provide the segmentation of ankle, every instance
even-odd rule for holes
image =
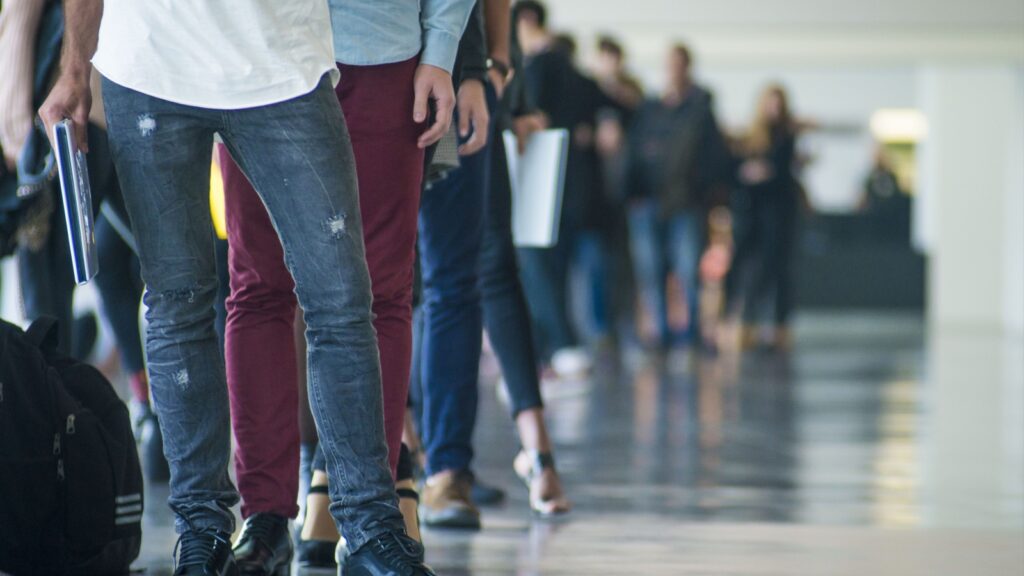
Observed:
[[[316,489],[326,487],[314,483],[306,501],[306,512],[301,533],[301,540],[313,540],[335,542],[340,538],[335,522],[330,513],[330,499],[328,495]]]

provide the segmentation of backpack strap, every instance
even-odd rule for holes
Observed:
[[[59,332],[57,329],[58,322],[56,318],[48,316],[42,316],[33,322],[27,330],[26,333],[27,340],[44,351],[55,351],[59,343]]]

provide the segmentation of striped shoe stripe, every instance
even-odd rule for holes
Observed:
[[[135,513],[141,513],[143,508],[141,503],[136,504],[132,504],[123,506],[117,506],[115,509],[115,513],[119,516]]]
[[[114,524],[118,526],[123,525],[138,523],[142,520],[142,514],[135,514],[137,515],[117,517]]]

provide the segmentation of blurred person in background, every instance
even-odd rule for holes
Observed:
[[[628,109],[633,109],[637,107],[643,102],[644,94],[641,83],[628,71],[625,61],[625,52],[621,44],[611,36],[603,35],[598,38],[597,45],[597,55],[594,68],[595,77],[601,89],[611,98],[615,100]]]
[[[564,492],[555,464],[554,449],[546,424],[532,329],[512,236],[512,196],[504,142],[500,134],[510,128],[524,145],[533,132],[544,127],[545,120],[530,107],[521,71],[523,56],[514,27],[510,26],[507,0],[490,0],[485,3],[487,38],[492,65],[488,76],[490,84],[499,100],[492,113],[493,125],[490,141],[491,176],[484,203],[484,229],[479,262],[479,284],[485,329],[501,367],[502,378],[499,384],[508,392],[510,413],[515,423],[522,448],[513,461],[513,470],[528,487],[530,509],[543,517],[568,512],[571,506]]]
[[[102,105],[96,105],[89,116],[87,160],[96,219],[95,234],[100,271],[94,280],[101,306],[117,344],[122,371],[130,385],[134,431],[141,444],[142,461],[148,481],[166,481],[170,475],[162,449],[162,437],[155,413],[151,409],[139,321],[142,283],[127,214],[108,145]],[[6,80],[0,84],[0,142],[5,166],[22,185],[27,174],[14,174],[19,156],[26,152],[39,158],[52,153],[46,135],[34,125],[36,112],[51,88],[50,80],[57,65],[63,33],[63,4],[44,0],[7,0],[0,11],[0,69],[5,70]],[[30,321],[45,315],[58,318],[60,349],[84,359],[90,354],[96,333],[86,341],[81,330],[73,330],[72,302],[75,288],[59,184],[44,173],[34,203],[18,215],[17,246],[18,266],[25,317]],[[95,101],[100,103],[98,75],[90,79]],[[12,206],[4,199],[4,209]]]
[[[876,149],[871,169],[864,181],[859,208],[870,221],[873,237],[883,238],[909,244],[911,231],[912,198],[903,190],[891,160],[884,147],[880,144]]]
[[[670,273],[675,275],[685,291],[687,326],[680,341],[687,344],[700,345],[699,310],[699,261],[704,247],[707,215],[715,200],[715,193],[728,177],[729,154],[715,117],[712,94],[693,80],[691,51],[686,45],[678,44],[670,48],[666,61],[666,87],[660,98],[648,100],[637,111],[629,136],[629,156],[626,177],[626,185],[630,200],[629,219],[632,255],[642,299],[656,326],[658,349],[665,350],[680,340],[669,321],[670,302],[666,283]]]
[[[634,333],[636,289],[629,243],[625,174],[627,156],[626,131],[632,121],[634,111],[643,101],[644,95],[641,83],[627,70],[625,52],[619,42],[610,36],[600,36],[597,42],[597,55],[593,69],[596,81],[605,95],[619,104],[619,108],[604,108],[599,115],[595,144],[601,159],[604,191],[611,206],[610,219],[605,233],[608,247],[609,289],[610,296],[609,311],[612,323],[617,329],[611,332],[615,336]]]
[[[798,127],[791,112],[787,93],[781,85],[771,84],[764,89],[757,103],[753,124],[736,144],[737,161],[736,177],[738,188],[734,200],[734,232],[735,257],[728,284],[727,314],[734,320],[742,313],[742,342],[744,346],[764,345],[775,348],[787,348],[790,342],[789,323],[793,302],[792,264],[795,235],[800,208],[807,205],[802,188],[795,174]]]
[[[585,286],[587,302],[585,316],[591,335],[599,340],[609,335],[607,249],[603,231],[607,230],[611,209],[602,187],[601,165],[596,146],[596,133],[599,110],[618,106],[602,92],[594,81],[580,73],[573,63],[575,41],[564,35],[556,36],[547,28],[547,11],[542,3],[531,0],[521,0],[514,5],[513,22],[525,56],[523,73],[527,91],[536,109],[546,115],[549,127],[568,129],[570,140],[558,243],[552,248],[524,248],[519,250],[522,277],[534,322],[540,361],[562,376],[581,374],[589,370],[591,361],[570,319],[569,286],[570,267],[576,266]]]

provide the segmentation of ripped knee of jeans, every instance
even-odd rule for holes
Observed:
[[[141,136],[146,137],[150,136],[155,130],[157,126],[155,118],[149,114],[142,114],[138,116],[137,122],[137,126]]]
[[[177,302],[194,303],[199,286],[192,287],[160,291],[160,297],[168,301]]]
[[[329,234],[333,239],[338,240],[345,236],[347,229],[347,217],[343,214],[336,214],[325,220],[322,225],[323,230]]]

